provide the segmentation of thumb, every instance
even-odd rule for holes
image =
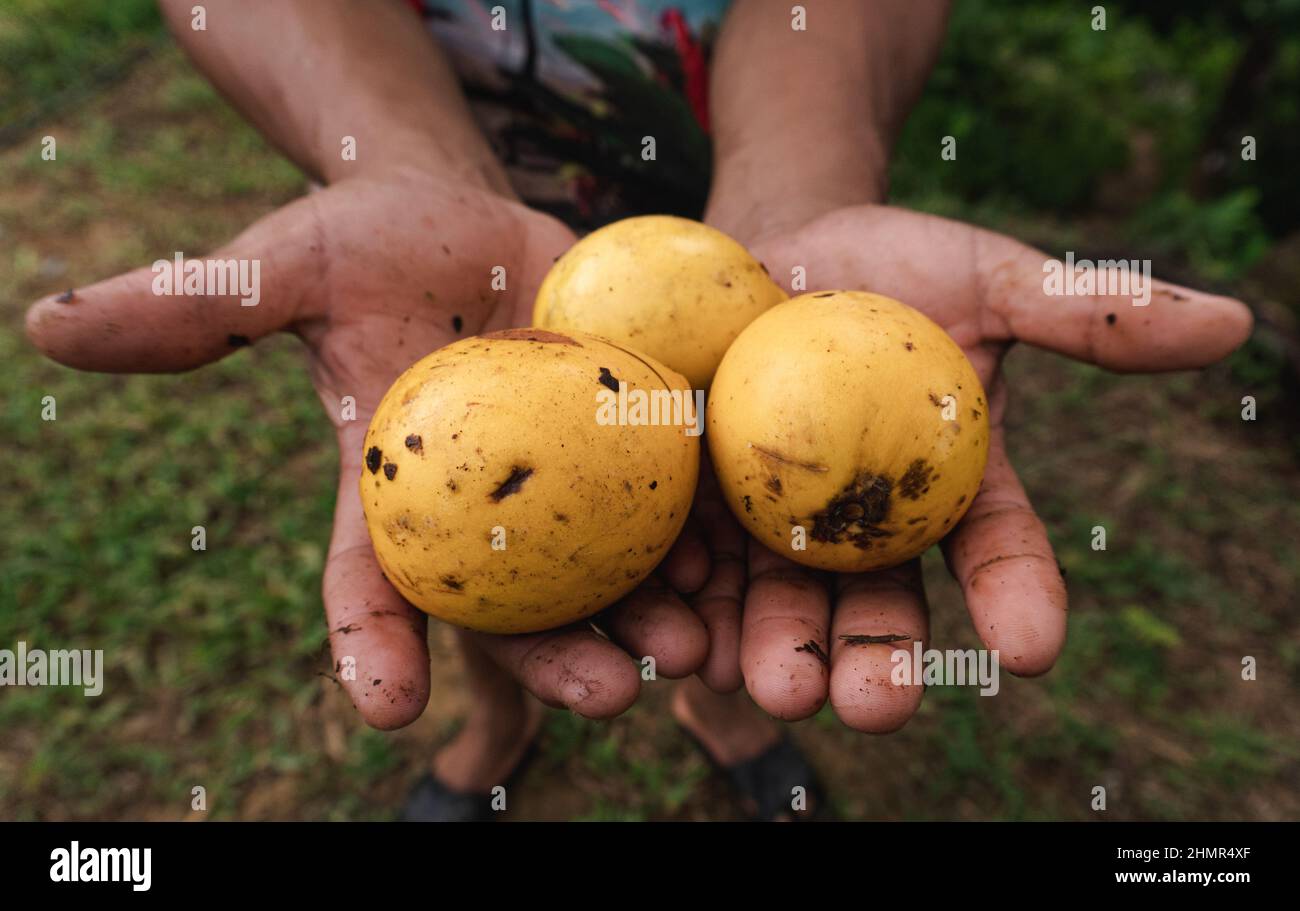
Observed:
[[[1097,264],[1087,263],[1094,279],[1091,289],[1085,280],[1080,293],[1076,278],[1082,265],[1071,271],[1065,263],[1004,236],[980,230],[975,245],[975,267],[981,277],[982,305],[1002,320],[1006,336],[1118,372],[1156,372],[1201,368],[1228,355],[1249,337],[1253,321],[1250,309],[1243,302],[1149,278],[1149,267],[1137,273],[1114,269],[1115,289],[1110,288],[1112,276]]]
[[[226,246],[202,258],[185,259],[177,270],[175,257],[89,286],[40,299],[27,311],[26,332],[34,345],[53,360],[78,369],[111,372],[169,372],[186,370],[206,364],[292,323],[300,304],[320,278],[313,264],[323,253],[316,231],[318,201],[307,196],[260,219]]]

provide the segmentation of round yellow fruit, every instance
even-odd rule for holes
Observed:
[[[534,325],[559,331],[582,331],[599,335],[642,351],[684,375],[695,389],[706,389],[730,344],[753,319],[788,297],[745,248],[722,232],[695,221],[669,216],[644,216],[622,220],[595,231],[578,242],[555,263],[539,289],[534,308]]]
[[[619,599],[644,579],[664,557],[687,517],[698,477],[699,443],[680,426],[612,422],[600,406],[623,382],[627,397],[686,390],[686,380],[649,358],[595,337],[521,328],[465,339],[430,354],[402,374],[384,396],[366,432],[360,491],[371,540],[384,575],[410,603],[433,616],[461,627],[492,633],[523,633],[553,628],[584,618]]]
[[[852,572],[890,568],[922,553],[952,529],[972,503],[981,483],[989,445],[988,408],[983,387],[963,352],[941,328],[919,312],[895,300],[861,291],[807,293],[769,310],[742,333],[728,351],[715,377],[707,407],[707,438],[714,467],[728,503],[745,528],[765,546],[800,563],[821,569]]]

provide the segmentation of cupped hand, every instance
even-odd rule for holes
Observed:
[[[338,497],[322,592],[336,668],[356,671],[337,675],[368,724],[384,729],[397,728],[419,717],[429,697],[426,616],[404,601],[382,576],[368,536],[358,492],[364,434],[374,408],[397,374],[423,355],[466,335],[529,324],[534,294],[547,268],[575,239],[562,223],[501,196],[465,184],[452,185],[413,169],[395,169],[382,174],[348,178],[277,209],[207,258],[260,261],[260,301],[245,307],[237,295],[161,296],[153,293],[154,271],[144,268],[33,304],[26,319],[29,337],[47,356],[75,368],[112,372],[167,372],[188,370],[218,359],[277,330],[295,333],[306,343],[313,383],[336,431],[340,454]],[[705,570],[688,549],[671,553],[660,574],[601,617],[614,643],[584,625],[534,635],[470,637],[543,702],[596,718],[615,716],[636,700],[641,680],[635,657],[655,656],[658,673],[672,677],[693,673],[708,652],[705,628],[674,592],[698,589]]]
[[[1155,372],[1199,368],[1224,357],[1245,340],[1252,326],[1251,312],[1240,302],[1153,280],[1149,305],[1136,307],[1130,295],[1054,296],[1044,292],[1044,266],[1051,258],[1006,236],[952,221],[885,206],[865,205],[831,211],[800,226],[750,241],[750,250],[788,290],[795,266],[804,269],[808,289],[868,290],[896,298],[926,313],[955,339],[975,367],[991,404],[990,456],[980,492],[964,518],[941,543],[949,569],[960,584],[973,623],[986,648],[998,650],[1001,666],[1016,675],[1035,676],[1051,669],[1066,641],[1067,591],[1047,535],[1008,459],[1002,430],[1008,392],[999,367],[1009,347],[1018,340],[1118,372]],[[840,720],[854,729],[882,734],[900,728],[918,708],[924,688],[891,683],[894,651],[911,653],[914,640],[928,644],[928,611],[917,560],[885,572],[833,575],[811,571],[749,539],[744,577],[731,579],[711,624],[714,652],[739,655],[739,669],[754,701],[775,717],[793,721],[817,713],[828,697]],[[847,644],[844,636],[901,636],[896,643]],[[739,553],[738,528],[728,532],[730,552]],[[823,654],[801,647],[811,639]]]

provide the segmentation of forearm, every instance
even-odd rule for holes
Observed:
[[[398,165],[415,165],[509,194],[509,186],[488,145],[473,122],[454,75],[439,47],[409,8],[396,0],[234,0],[209,5],[205,31],[191,28],[191,0],[159,0],[173,34],[200,70],[272,141],[310,174],[329,183],[347,175]],[[343,140],[347,135],[356,138],[356,161],[343,160]]]
[[[743,239],[796,226],[823,211],[846,205],[883,201],[890,150],[906,116],[918,97],[941,44],[949,5],[943,0],[821,0],[806,4],[806,30],[793,30],[790,7],[765,0],[736,0],[723,26],[715,53],[710,95],[714,132],[714,178],[707,219]]]

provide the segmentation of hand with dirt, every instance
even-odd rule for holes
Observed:
[[[160,297],[152,293],[153,272],[146,268],[36,303],[27,315],[31,340],[52,359],[82,369],[116,372],[180,372],[218,359],[277,330],[295,333],[306,343],[314,385],[338,435],[340,471],[335,523],[324,579],[324,598],[336,666],[350,655],[356,662],[355,680],[342,680],[368,723],[383,728],[397,727],[418,717],[428,696],[429,678],[424,615],[403,601],[380,573],[366,529],[358,491],[364,436],[371,413],[395,376],[421,356],[466,335],[528,324],[535,290],[548,267],[574,240],[568,229],[553,219],[491,192],[446,184],[414,169],[348,179],[289,204],[255,224],[210,258],[261,261],[261,303],[242,307],[237,295]],[[527,636],[472,636],[478,645],[543,701],[592,717],[609,717],[626,709],[639,692],[639,667],[623,650],[584,627]],[[649,583],[605,616],[612,634],[636,656],[654,655],[661,674],[678,677],[693,672],[708,649],[704,629],[692,613],[657,583]],[[675,573],[671,557],[664,569],[675,586],[691,587],[690,574]],[[493,268],[504,267],[507,291],[492,291]],[[355,400],[355,416],[345,421],[345,396]]]
[[[952,221],[887,206],[863,205],[830,211],[799,227],[751,241],[751,250],[788,289],[793,267],[806,269],[808,288],[867,290],[905,301],[937,322],[958,342],[977,371],[990,402],[990,453],[981,490],[963,519],[941,543],[949,569],[961,586],[972,621],[986,648],[998,650],[1001,666],[1017,676],[1041,675],[1053,665],[1066,642],[1067,590],[1048,537],[1008,459],[1002,427],[1008,395],[999,364],[1016,340],[1123,373],[1195,369],[1220,360],[1244,341],[1253,325],[1249,309],[1238,301],[1152,280],[1149,306],[1136,306],[1130,295],[1051,296],[1044,292],[1044,264],[1051,258],[1004,235]],[[750,539],[738,653],[746,685],[753,699],[775,717],[794,721],[814,714],[828,698],[844,724],[877,734],[900,728],[918,708],[924,688],[891,684],[892,653],[928,642],[928,611],[917,560],[885,572],[831,575],[814,572]],[[897,643],[852,644],[844,636],[903,636]],[[811,638],[830,662],[810,650],[795,650]]]

